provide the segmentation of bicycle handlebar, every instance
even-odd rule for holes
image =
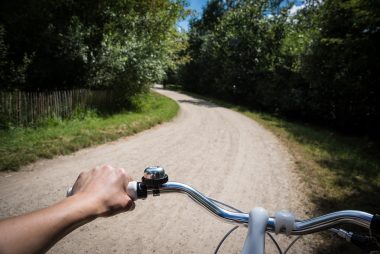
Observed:
[[[129,188],[129,196],[145,199],[149,193],[157,196],[161,193],[182,193],[186,194],[197,203],[203,207],[212,214],[227,222],[242,226],[247,226],[249,218],[249,213],[244,213],[232,212],[225,209],[216,204],[216,203],[195,189],[185,184],[174,182],[169,182],[157,185],[146,185],[142,183],[133,182],[130,186],[136,186],[137,189]],[[291,232],[292,235],[303,235],[318,232],[332,228],[345,223],[354,224],[370,230],[371,222],[374,216],[371,214],[365,212],[353,210],[344,210],[305,220],[297,220],[293,229]],[[275,217],[269,217],[267,224],[267,231],[271,232],[275,232]]]
[[[174,182],[168,182],[168,177],[165,173],[164,169],[160,167],[150,167],[144,170],[144,176],[141,182],[130,182],[127,188],[127,193],[133,200],[144,199],[150,194],[157,197],[161,193],[182,193],[186,194],[196,202],[214,215],[228,222],[239,225],[248,226],[249,214],[229,211],[219,206],[218,204],[195,189],[185,184]],[[344,210],[305,220],[296,220],[290,234],[293,235],[303,235],[321,231],[333,228],[338,225],[346,223],[350,224],[354,224],[373,231],[375,234],[379,234],[380,228],[380,216],[370,214],[365,212],[353,210]],[[267,223],[266,229],[270,232],[275,232],[276,221],[276,217],[269,217]],[[68,189],[67,196],[72,195],[72,189]]]

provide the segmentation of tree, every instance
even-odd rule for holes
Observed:
[[[379,94],[378,86],[380,79],[378,72],[380,68],[380,51],[378,47],[380,40],[380,2],[373,0],[368,1],[362,0],[339,1],[335,0],[326,0],[318,11],[317,15],[319,34],[310,45],[309,52],[305,54],[302,69],[303,74],[310,84],[310,91],[314,96],[310,103],[318,106],[315,113],[322,119],[329,120],[334,125],[351,132],[365,131],[375,136],[379,125],[373,125],[379,119],[379,109],[377,101]]]
[[[163,78],[166,70],[172,63],[170,51],[176,39],[175,30],[176,21],[185,15],[184,8],[185,2],[181,0],[130,0],[126,1],[86,0],[71,1],[65,0],[50,1],[46,0],[32,0],[28,1],[17,0],[13,1],[0,1],[0,23],[3,28],[0,33],[1,51],[1,75],[2,89],[43,90],[49,90],[88,87],[95,89],[116,89],[127,97],[144,90],[148,84]],[[19,78],[12,81],[7,73],[11,73],[13,65],[15,76]]]
[[[182,83],[186,89],[215,96],[285,116],[314,122],[336,128],[346,132],[368,134],[372,136],[379,136],[379,105],[376,101],[379,97],[380,69],[380,2],[376,0],[326,0],[321,2],[313,0],[306,1],[305,5],[298,7],[299,11],[294,15],[289,11],[294,3],[286,4],[291,1],[272,1],[268,0],[254,1],[235,1],[230,5],[223,1],[209,1],[201,18],[192,21],[189,36],[188,54],[191,60],[182,67]]]

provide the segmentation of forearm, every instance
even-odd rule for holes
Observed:
[[[0,221],[0,253],[39,253],[47,251],[53,244],[78,227],[94,219],[96,212],[94,209],[96,206],[91,205],[90,201],[80,195],[75,195],[50,207],[28,214]]]
[[[0,221],[0,253],[42,253],[46,251],[60,239],[78,227],[94,219],[99,216],[109,216],[132,209],[135,205],[126,192],[127,185],[132,179],[126,173],[124,169],[118,168],[116,169],[110,166],[104,166],[95,168],[89,171],[80,174],[73,187],[74,191],[74,195],[50,207],[28,214],[7,219]]]

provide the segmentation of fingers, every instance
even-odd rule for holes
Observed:
[[[132,211],[135,209],[135,202],[134,202],[130,199],[128,195],[124,195],[124,196],[122,199],[124,200],[116,202],[118,203],[117,207],[112,207],[114,208],[109,209],[104,213],[99,216],[103,217],[108,217],[113,216],[117,214],[125,212]]]
[[[135,208],[135,202],[132,201],[130,207],[129,206],[128,210],[125,211],[133,211]]]
[[[126,170],[122,168],[115,168],[109,165],[103,165],[81,173],[74,184],[72,190],[71,194],[81,193],[82,196],[85,196],[93,201],[99,209],[96,210],[99,211],[98,215],[103,216],[110,216],[122,212],[134,210],[135,205],[132,199],[127,195],[128,184],[133,180],[131,176],[127,174]]]

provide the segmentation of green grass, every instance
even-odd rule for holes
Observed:
[[[380,211],[380,167],[379,148],[371,141],[365,138],[350,137],[339,134],[333,131],[302,123],[297,123],[285,120],[265,114],[240,109],[244,114],[260,123],[279,137],[282,142],[289,148],[295,159],[298,170],[309,188],[311,198],[316,207],[315,213],[323,213],[343,209],[354,209],[363,210],[372,213]]]
[[[307,190],[313,204],[309,209],[313,209],[313,215],[345,209],[355,209],[375,213],[380,211],[380,150],[378,145],[369,139],[345,136],[334,131],[309,124],[292,121],[225,102],[220,100],[182,91],[193,96],[211,101],[216,104],[229,108],[241,113],[254,120],[275,134],[288,149],[295,159],[298,173],[306,184]],[[177,86],[172,86],[176,91],[181,89]]]
[[[234,109],[253,119],[274,133],[288,148],[294,157],[299,174],[306,185],[306,191],[312,203],[309,207],[312,212],[311,216],[315,216],[339,210],[362,210],[373,214],[380,211],[380,152],[378,146],[373,142],[365,138],[352,137],[341,135],[336,132],[318,127],[309,124],[293,122],[266,114],[237,107]],[[324,242],[319,245],[315,253],[366,253],[356,247],[337,237],[331,237],[331,234],[323,233]],[[363,229],[348,227],[349,230],[360,231]],[[363,234],[369,233],[363,230]]]
[[[57,155],[62,155],[71,153],[82,148],[115,140],[121,137],[133,134],[149,128],[155,125],[171,119],[177,114],[179,107],[175,101],[156,93],[151,93],[134,98],[134,102],[136,110],[123,112],[110,116],[98,116],[95,114],[87,114],[82,119],[64,120],[57,120],[53,119],[47,120],[44,124],[39,127],[31,128],[17,128],[0,131],[0,170],[17,170],[22,166],[35,161],[40,158],[51,158]]]

